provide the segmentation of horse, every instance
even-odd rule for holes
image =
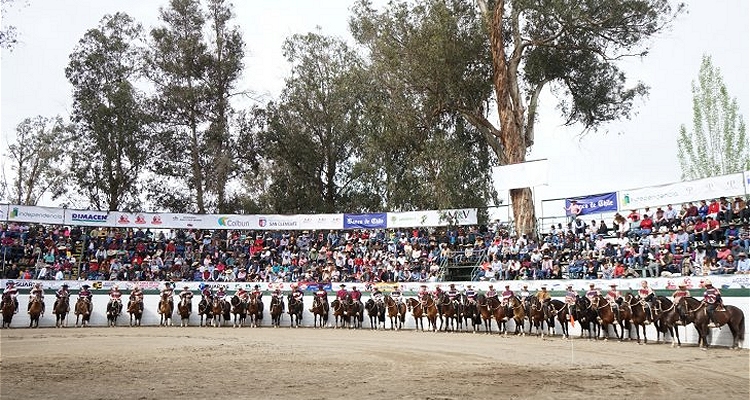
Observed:
[[[130,326],[140,326],[142,318],[143,312],[143,302],[140,298],[136,298],[129,301],[127,311],[130,315]]]
[[[370,322],[371,329],[378,329],[381,324],[384,330],[385,328],[385,307],[382,301],[376,301],[371,298],[365,304],[365,309],[367,310]]]
[[[384,301],[388,315],[391,325],[391,330],[401,330],[405,322],[405,318],[407,309],[406,304],[401,302],[397,302],[389,295],[384,296]]]
[[[231,298],[232,314],[234,314],[233,327],[242,327],[246,319],[247,315],[247,302],[236,295]]]
[[[663,296],[656,296],[654,303],[655,325],[657,328],[657,342],[659,342],[659,335],[663,334],[666,342],[666,333],[669,332],[672,337],[672,347],[681,347],[678,330],[679,326],[683,324],[675,303]]]
[[[512,311],[512,318],[514,322],[515,328],[514,332],[516,335],[521,334],[521,336],[525,336],[524,322],[526,318],[526,308],[523,303],[518,296],[511,296],[508,300],[509,307]]]
[[[548,321],[547,317],[549,313],[547,305],[542,303],[536,296],[529,296],[528,301],[528,305],[530,326],[529,333],[531,334],[532,326],[534,329],[536,334],[543,338],[544,336],[544,323]]]
[[[592,304],[588,297],[582,296],[584,297],[578,296],[574,305],[575,320],[578,321],[581,327],[581,332],[580,337],[584,337],[584,330],[588,335],[588,339],[592,340],[592,330],[594,333],[594,338],[598,337],[600,327],[597,321],[597,316],[596,311],[592,306]]]
[[[288,297],[289,308],[288,312],[290,316],[290,327],[298,328],[302,319],[303,315],[304,303],[303,305],[304,300],[303,298],[297,299],[291,294]]]
[[[627,293],[624,298],[621,308],[625,314],[629,314],[629,323],[625,324],[628,331],[628,338],[631,339],[631,330],[634,326],[637,337],[637,343],[641,345],[639,326],[643,332],[644,344],[647,343],[646,328],[646,323],[648,319],[648,315],[645,306],[644,301],[630,293]],[[620,337],[624,339],[624,331]]]
[[[337,329],[341,326],[343,328],[349,326],[350,318],[346,312],[346,307],[342,300],[337,299],[331,302],[331,308],[332,308],[335,321],[334,324],[334,328]]]
[[[411,312],[414,318],[415,322],[415,330],[421,329],[422,332],[424,332],[424,328],[423,321],[425,314],[425,308],[423,304],[420,300],[414,298],[410,298],[406,300],[407,310]]]
[[[441,321],[439,330],[443,331],[443,325],[445,320],[445,331],[447,332],[450,326],[450,330],[455,332],[460,328],[461,324],[459,315],[458,302],[457,300],[452,300],[447,294],[443,294],[438,304],[441,311]],[[455,328],[454,325],[454,319],[455,321]]]
[[[494,318],[497,325],[499,334],[507,333],[506,321],[509,319],[508,309],[503,303],[497,296],[487,298],[487,307],[491,312],[493,318]],[[490,333],[491,331],[491,321],[490,323]]]
[[[16,306],[14,301],[9,294],[3,294],[2,303],[2,328],[10,328],[11,322],[16,310]]]
[[[228,323],[231,319],[231,308],[230,303],[223,299],[217,297],[212,300],[211,310],[213,317],[212,325],[215,327],[221,327],[223,319],[223,323]]]
[[[701,301],[691,297],[682,297],[678,302],[677,306],[680,314],[685,316],[684,321],[687,323],[692,322],[697,330],[699,337],[698,345],[703,349],[709,348],[708,338],[710,331],[709,324],[708,305],[705,301]],[[740,342],[744,339],[745,327],[745,319],[743,311],[736,306],[728,305],[716,307],[713,317],[718,328],[726,324],[732,333],[733,341],[731,348],[739,348]]]
[[[116,321],[122,310],[122,304],[120,300],[112,300],[108,303],[107,308],[107,314],[108,326],[112,327],[116,327]]]
[[[491,334],[492,330],[493,311],[489,304],[489,299],[483,294],[479,294],[476,301],[477,305],[477,310],[484,325],[486,335],[487,334]]]
[[[329,312],[330,306],[327,301],[322,298],[318,296],[315,296],[313,302],[311,310],[314,317],[314,323],[313,327],[317,329],[317,325],[318,319],[320,322],[320,327],[324,328],[327,323]]]
[[[43,307],[42,300],[36,297],[31,300],[29,307],[30,323],[29,327],[37,328],[38,326]]]
[[[461,313],[463,314],[465,321],[467,331],[471,322],[473,333],[478,332],[479,328],[482,323],[481,315],[478,309],[477,297],[471,299],[465,295],[462,295],[463,304]]]
[[[66,318],[69,311],[69,295],[64,295],[63,297],[56,299],[53,307],[53,311],[56,317],[56,328],[64,327],[63,325],[67,326],[67,322]]]
[[[567,305],[563,302],[559,300],[554,299],[549,302],[549,313],[547,316],[548,330],[552,329],[552,335],[556,334],[556,326],[555,319],[559,322],[562,330],[563,338],[568,339],[569,337],[569,330],[568,326],[569,318],[569,313]]]
[[[593,306],[596,308],[596,312],[598,316],[597,321],[601,326],[601,330],[603,333],[605,342],[609,339],[609,327],[611,326],[614,330],[615,336],[618,337],[616,321],[617,319],[613,306],[606,298],[601,295],[599,295],[594,298]],[[645,327],[644,329],[644,338],[645,336]]]
[[[269,309],[272,320],[272,326],[277,329],[280,325],[281,319],[284,309],[284,304],[283,299],[279,296],[272,296],[271,301],[269,305]]]
[[[181,318],[181,327],[187,327],[189,324],[189,318],[192,311],[192,303],[187,297],[183,297],[178,304],[178,313]]]
[[[349,293],[344,300],[343,304],[345,308],[345,313],[347,317],[351,319],[350,324],[350,328],[361,329],[364,317],[364,307],[360,300],[353,300]]]
[[[205,326],[208,327],[210,322],[213,318],[213,309],[212,304],[207,297],[203,297],[198,305],[198,311],[200,319],[199,326],[204,326],[204,317],[205,319]]]
[[[250,320],[250,327],[259,327],[259,320],[258,316],[259,312],[261,313],[263,312],[258,310],[260,310],[260,302],[255,296],[251,296],[250,300],[247,304],[247,314]]]
[[[171,326],[172,324],[173,305],[172,298],[167,294],[163,294],[158,306],[158,311],[160,315],[160,326]]]
[[[76,318],[75,326],[79,328],[79,321],[82,326],[87,326],[90,320],[91,312],[91,305],[88,298],[79,296],[74,307],[74,311]]]

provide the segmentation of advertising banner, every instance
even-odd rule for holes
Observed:
[[[549,161],[546,159],[537,160],[502,166],[492,168],[492,177],[494,186],[499,193],[513,189],[548,185]]]
[[[387,213],[387,224],[388,228],[429,227],[454,225],[458,226],[467,225],[477,225],[477,209],[451,209],[449,210],[432,210],[404,212],[395,212]]]
[[[344,214],[343,229],[382,229],[386,228],[387,222],[387,213],[369,213],[365,214]]]
[[[68,209],[65,213],[65,224],[68,225],[91,226],[107,226],[108,212],[95,210],[84,210]]]
[[[709,200],[715,198],[741,195],[745,193],[744,178],[743,173],[737,173],[691,181],[629,190],[619,192],[619,206],[621,210],[627,210],[671,204],[678,205],[682,203],[704,200]]]
[[[583,215],[610,212],[614,212],[618,210],[617,194],[613,192],[611,193],[607,193],[580,197],[570,198],[565,200],[566,215],[570,216],[577,215]]]
[[[6,204],[0,204],[0,221],[4,222],[9,218],[8,209],[8,205]]]
[[[7,220],[10,222],[25,222],[45,224],[63,225],[65,219],[64,215],[66,210],[59,208],[33,206],[9,205],[7,212]]]

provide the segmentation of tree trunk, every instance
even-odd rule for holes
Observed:
[[[505,40],[503,32],[503,17],[505,10],[505,0],[498,0],[495,7],[490,28],[490,42],[493,61],[493,83],[495,87],[500,125],[499,138],[502,145],[502,154],[497,154],[502,165],[514,164],[524,162],[527,149],[526,135],[523,130],[523,108],[520,97],[515,76],[520,58],[520,43],[516,42],[516,50],[508,60],[505,50]],[[515,230],[518,235],[526,234],[530,238],[534,237],[536,224],[535,211],[531,188],[510,189],[510,198],[512,205]],[[518,19],[517,14],[512,17]],[[517,24],[513,23],[515,29]]]

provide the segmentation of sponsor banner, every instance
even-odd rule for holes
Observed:
[[[63,225],[65,218],[65,210],[61,208],[57,208],[33,206],[9,205],[7,212],[7,220],[11,222],[24,222],[46,224]]]
[[[495,188],[500,193],[513,189],[541,186],[548,184],[549,162],[546,158],[540,160],[530,161],[521,163],[501,166],[492,168],[492,177]]]
[[[618,210],[617,194],[613,192],[614,193],[608,193],[586,196],[565,199],[566,215],[583,215],[608,212],[614,212]],[[577,203],[572,206],[573,200]],[[579,212],[575,212],[577,208]]]
[[[112,211],[108,213],[106,225],[119,227],[138,228],[171,229],[175,228],[182,229],[189,229],[193,228],[202,229],[217,229],[218,224],[215,218],[209,215],[162,213],[128,213],[116,211]]]
[[[366,214],[344,214],[343,229],[384,229],[387,225],[387,213],[368,213]]]
[[[454,226],[469,225],[477,225],[477,209],[473,209],[428,210],[424,211],[400,212],[387,213],[387,224],[388,228],[398,228],[427,227],[456,225]]]
[[[678,205],[682,203],[722,197],[741,195],[745,193],[744,178],[743,173],[739,173],[696,180],[623,191],[619,192],[619,206],[621,210],[627,210],[673,204]]]
[[[307,230],[338,230],[343,229],[344,223],[344,214],[311,214],[309,215],[300,215],[301,221],[298,229]]]
[[[108,212],[101,211],[68,209],[65,213],[65,224],[68,225],[95,226],[107,226]]]

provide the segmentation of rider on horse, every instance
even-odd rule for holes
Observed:
[[[90,306],[92,303],[93,294],[92,293],[89,289],[89,285],[85,284],[81,285],[81,289],[78,294],[78,297],[83,299],[89,303]]]
[[[139,301],[139,307],[141,312],[143,312],[143,301],[144,295],[143,290],[137,282],[133,287],[129,297],[128,308],[129,309],[131,304],[135,301]],[[119,299],[119,295],[117,298]],[[110,294],[111,296],[111,291]]]
[[[282,294],[281,289],[277,287],[274,291],[271,292],[271,295],[272,299],[276,298],[280,298]]]
[[[720,292],[718,288],[715,288],[710,280],[707,280],[703,283],[706,289],[703,295],[703,300],[707,305],[707,311],[710,322],[708,326],[712,328],[718,327],[714,319],[714,313],[717,307],[721,306],[723,309],[723,304]]]
[[[526,313],[527,315],[529,312],[529,308],[528,310],[531,295],[530,291],[528,289],[528,285],[524,284],[522,289],[519,294],[519,298],[520,297]]]
[[[122,295],[121,291],[119,289],[118,285],[113,285],[109,292],[109,296],[110,298],[108,306],[116,302],[120,303],[121,301],[120,299]],[[131,297],[132,297],[134,293],[131,293]]]
[[[418,299],[420,303],[422,303],[425,295],[429,294],[428,293],[427,285],[424,285],[424,284],[420,286],[420,289],[417,294]]]
[[[262,299],[263,292],[264,291],[260,290],[260,285],[256,284],[252,292],[250,292],[250,295],[258,301],[260,302]]]
[[[323,304],[327,304],[328,302],[328,294],[323,285],[320,285],[315,293],[315,296],[317,300]],[[313,312],[313,308],[308,311]]]
[[[249,298],[249,294],[245,288],[245,287],[240,286],[242,287],[239,287],[235,294],[241,301],[246,302],[247,302]]]
[[[170,305],[173,311],[174,309],[174,305],[173,301],[174,291],[173,283],[170,281],[165,281],[164,285],[166,286],[160,291],[160,295],[162,299],[166,299],[170,304]],[[161,314],[161,310],[159,310],[160,315]]]
[[[391,292],[391,296],[394,301],[398,304],[400,304],[402,301],[400,288],[396,288]]]
[[[376,288],[374,288],[372,295],[372,299],[377,303],[382,303],[383,301],[383,294],[377,286]]]
[[[600,295],[600,291],[595,288],[595,283],[589,283],[589,290],[585,293],[585,297],[589,299],[591,308],[596,314],[599,319],[598,304],[598,296]]]
[[[41,315],[43,316],[45,311],[44,295],[44,291],[41,285],[42,284],[38,282],[34,284],[34,285],[30,292],[29,299],[29,303],[26,310],[30,312],[31,303],[33,299],[37,299],[41,301],[42,309]]]
[[[536,296],[539,301],[543,304],[547,303],[551,301],[551,296],[549,292],[547,290],[546,286],[542,286],[540,291],[536,293]]]
[[[672,300],[674,304],[677,304],[682,297],[689,297],[690,295],[689,291],[686,289],[686,285],[683,283],[678,285],[678,290],[675,291],[672,295]]]
[[[70,294],[69,289],[68,291],[69,286],[67,283],[63,283],[61,287],[57,290],[55,294],[56,296],[55,309],[56,307],[58,302],[65,298],[66,302],[69,298]],[[69,312],[69,302],[66,306],[66,312]]]
[[[15,313],[18,313],[18,309],[19,307],[17,297],[18,291],[13,280],[8,280],[6,283],[6,287],[3,293],[3,303],[6,298],[12,301],[15,305]]]
[[[495,290],[493,285],[491,283],[486,294],[486,298],[498,297],[498,293],[497,290]]]
[[[304,301],[303,300],[304,292],[299,288],[297,284],[293,283],[291,285],[292,292],[291,295],[294,300],[300,302]]]
[[[356,286],[352,286],[352,289],[350,293],[351,299],[354,302],[361,302],[361,293],[357,288]]]
[[[618,306],[621,301],[622,296],[619,290],[617,290],[617,284],[613,283],[614,284],[610,284],[610,289],[607,293],[606,298],[609,302],[616,316],[619,312]]]
[[[514,295],[514,291],[510,290],[510,286],[511,285],[507,284],[505,286],[505,290],[501,293],[502,299],[502,305],[506,310],[506,314],[510,314],[509,301]]]
[[[649,286],[647,281],[643,280],[641,283],[641,287],[638,291],[638,294],[641,300],[644,301],[644,306],[646,313],[647,319],[646,324],[650,324],[652,320],[652,303],[655,297],[653,290]]]
[[[209,304],[212,302],[213,298],[213,293],[210,286],[202,282],[199,286],[199,289],[201,293],[201,295],[204,301]]]
[[[477,294],[471,284],[467,285],[464,291],[464,293],[469,303],[475,303]]]
[[[434,298],[439,300],[441,297],[443,293],[443,291],[439,284],[437,284],[433,292],[433,296]]]
[[[569,315],[573,315],[573,307],[575,304],[578,297],[578,293],[574,290],[573,289],[573,285],[569,284],[567,287],[565,298],[565,303],[566,303],[568,307],[568,311]]]
[[[217,290],[216,294],[216,298],[223,301],[227,294],[225,285],[220,285]],[[209,290],[210,292],[210,287]]]
[[[180,299],[183,300],[190,302],[193,296],[193,294],[188,285],[185,285],[182,290],[179,294]]]
[[[342,302],[344,301],[349,293],[348,292],[345,288],[346,285],[341,283],[340,288],[337,292],[336,295],[337,300],[338,300]]]
[[[450,302],[454,303],[456,304],[454,304],[457,308],[458,304],[459,291],[455,288],[455,285],[456,284],[452,283],[449,285],[449,289],[446,293],[448,297]]]

